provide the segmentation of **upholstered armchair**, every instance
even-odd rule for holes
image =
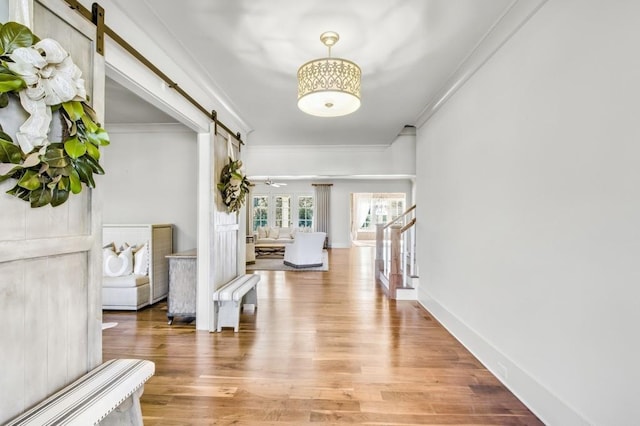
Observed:
[[[285,245],[284,264],[295,268],[316,267],[323,265],[323,249],[326,233],[324,232],[318,232],[302,233],[297,233],[293,242]]]

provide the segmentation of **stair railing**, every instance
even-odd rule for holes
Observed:
[[[416,220],[415,213],[416,205],[408,209],[401,215],[387,224],[376,224],[376,278],[385,288],[390,298],[395,299],[398,288],[406,288],[411,286],[411,278],[417,276],[415,253],[415,226]]]

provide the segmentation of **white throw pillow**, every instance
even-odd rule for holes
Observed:
[[[149,248],[148,242],[140,246],[133,252],[134,260],[133,273],[137,275],[148,275],[149,265]]]
[[[131,247],[128,247],[119,254],[108,248],[103,250],[103,265],[104,275],[111,277],[123,276],[132,274],[133,270],[133,256]]]
[[[265,238],[267,237],[268,229],[269,228],[263,227],[258,227],[257,232],[258,230],[258,238]]]
[[[280,232],[279,228],[271,228],[270,230],[269,228],[268,238],[270,238],[277,239],[279,236],[279,232]]]

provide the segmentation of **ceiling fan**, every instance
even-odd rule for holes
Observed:
[[[267,178],[265,182],[266,185],[271,186],[275,188],[277,188],[281,186],[286,186],[287,184],[288,183],[279,182],[275,182],[269,178]]]

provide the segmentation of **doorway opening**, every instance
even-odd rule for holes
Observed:
[[[387,224],[402,214],[406,207],[406,194],[402,193],[351,193],[351,236],[352,244],[358,246],[374,246],[376,238],[376,224]]]

